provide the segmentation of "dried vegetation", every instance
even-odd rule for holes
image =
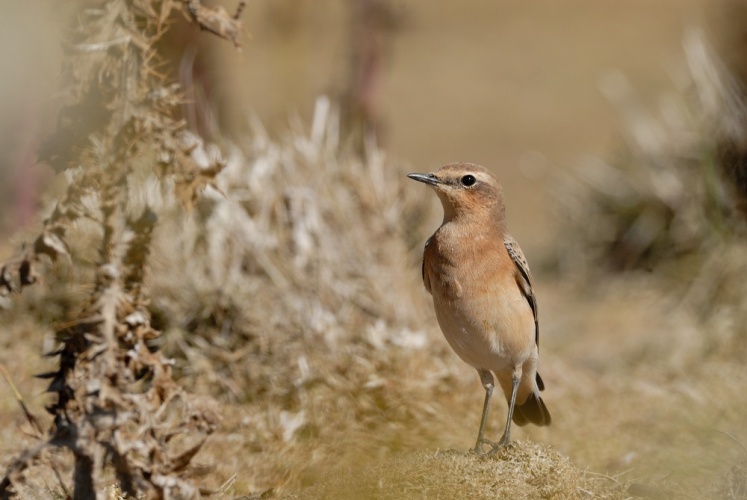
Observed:
[[[417,270],[420,248],[426,236],[417,220],[427,213],[423,197],[405,187],[401,170],[387,163],[383,154],[370,143],[364,158],[342,145],[338,114],[324,97],[318,101],[311,130],[296,129],[278,143],[269,139],[257,123],[250,144],[232,150],[214,189],[208,189],[196,207],[194,217],[166,217],[155,236],[153,308],[166,324],[166,349],[184,362],[176,364],[186,383],[193,384],[196,391],[220,395],[227,402],[238,405],[256,458],[250,459],[258,485],[309,482],[334,456],[340,464],[361,458],[374,451],[395,450],[419,441],[428,430],[413,424],[435,413],[429,400],[454,373],[440,357],[431,358],[430,333],[422,329],[424,311],[413,306],[421,292]],[[178,210],[176,199],[160,198],[165,210]],[[351,434],[360,441],[351,446]]]
[[[633,365],[640,379],[655,374],[650,364],[662,363],[676,384],[705,385],[705,389],[694,390],[712,401],[702,417],[704,429],[721,432],[718,427],[732,425],[719,417],[744,406],[743,400],[729,381],[730,374],[742,372],[742,360],[747,344],[747,288],[744,277],[747,272],[747,211],[747,105],[744,82],[737,80],[708,45],[702,32],[692,29],[682,41],[688,70],[675,78],[676,90],[660,99],[657,112],[647,109],[636,97],[633,89],[622,74],[610,74],[602,83],[603,92],[618,109],[626,127],[626,146],[615,162],[592,159],[564,181],[555,193],[570,238],[564,238],[558,260],[562,273],[579,276],[587,287],[609,279],[610,272],[622,275],[623,286],[656,292],[667,313],[692,322],[690,327],[680,325],[651,329],[650,341],[662,350],[660,355]],[[697,491],[678,490],[676,496],[688,497],[744,498],[744,445],[725,431],[737,443],[719,459],[736,464],[711,487],[700,486]],[[675,493],[655,490],[635,494],[667,497]],[[681,417],[671,419],[669,426],[694,416],[680,408]],[[669,383],[660,380],[657,388],[667,387]],[[641,275],[649,277],[642,286]],[[645,353],[644,342],[637,347]],[[659,396],[667,399],[671,392]]]
[[[660,99],[658,111],[650,111],[636,98],[634,90],[622,74],[612,73],[602,81],[602,90],[618,109],[625,125],[627,146],[614,162],[592,159],[563,181],[555,193],[567,229],[574,237],[564,238],[558,260],[561,270],[589,278],[598,275],[599,265],[614,272],[634,270],[656,271],[665,289],[677,291],[679,300],[715,334],[707,349],[721,353],[738,352],[747,347],[747,310],[745,281],[741,278],[747,270],[745,231],[746,225],[747,179],[747,105],[741,84],[734,80],[706,42],[701,32],[692,29],[683,41],[688,71],[675,77],[676,90]]]
[[[191,498],[199,495],[198,489],[184,476],[191,460],[215,428],[217,417],[207,404],[183,391],[172,379],[172,361],[166,358],[155,343],[161,333],[151,326],[150,295],[145,279],[156,215],[147,208],[139,210],[132,206],[135,173],[145,167],[156,173],[160,183],[172,182],[184,201],[192,203],[200,189],[223,168],[217,160],[206,167],[197,163],[192,155],[201,142],[186,131],[183,122],[172,118],[173,109],[180,101],[177,88],[167,83],[156,71],[157,58],[153,48],[173,10],[183,8],[198,25],[238,42],[239,20],[192,2],[163,2],[114,0],[83,9],[69,44],[64,73],[68,87],[57,130],[41,154],[59,172],[66,172],[69,181],[65,193],[59,198],[33,245],[0,269],[0,291],[6,297],[39,280],[47,261],[67,260],[90,292],[74,305],[75,312],[56,331],[58,347],[47,355],[59,358],[59,369],[39,376],[50,380],[48,391],[55,397],[47,409],[55,418],[47,440],[27,450],[11,464],[0,485],[0,496],[9,496],[24,484],[24,472],[49,448],[70,450],[74,458],[73,476],[74,498],[94,498],[101,487],[102,472],[109,465],[123,494],[147,492],[157,496]],[[87,264],[80,260],[82,254],[71,251],[74,236],[85,228],[87,245],[98,252]],[[217,18],[227,21],[216,27]]]
[[[585,472],[573,466],[567,458],[550,448],[526,441],[515,444],[492,458],[479,458],[472,455],[453,451],[423,452],[400,456],[390,461],[362,470],[349,470],[339,475],[330,477],[300,494],[291,494],[280,498],[324,499],[329,498],[384,499],[433,499],[468,498],[472,499],[527,498],[579,499],[583,498],[614,499],[629,498],[625,485],[614,478]]]

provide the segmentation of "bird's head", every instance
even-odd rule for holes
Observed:
[[[444,211],[444,223],[456,218],[475,219],[485,217],[502,224],[505,218],[502,187],[493,174],[484,167],[469,163],[453,163],[444,166],[434,172],[425,174],[417,173],[408,174],[409,178],[427,184],[433,188],[441,201]]]

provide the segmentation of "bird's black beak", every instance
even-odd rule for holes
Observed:
[[[443,183],[440,179],[433,174],[409,173],[411,174],[406,174],[408,178],[431,185],[437,185]]]

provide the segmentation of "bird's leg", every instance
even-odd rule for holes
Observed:
[[[493,376],[489,370],[478,369],[482,384],[486,392],[479,431],[475,448],[470,451],[478,455],[483,455],[482,446],[483,444],[487,444],[494,448],[496,444],[484,438],[484,437],[493,389],[494,389],[494,380]]]
[[[515,402],[518,390],[518,386],[520,381],[520,374],[514,372],[512,376],[512,391],[509,406],[506,425],[504,433],[497,445],[491,450],[490,455],[494,454],[499,448],[507,446],[510,442],[510,430],[515,406]]]

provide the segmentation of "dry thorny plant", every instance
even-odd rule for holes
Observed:
[[[57,399],[47,408],[55,419],[48,441],[26,451],[12,463],[0,485],[0,497],[12,496],[23,479],[24,470],[33,465],[45,448],[69,449],[74,457],[74,498],[94,498],[100,490],[98,482],[105,467],[111,464],[122,492],[134,496],[139,492],[160,497],[193,498],[200,493],[188,480],[187,466],[216,425],[216,417],[204,404],[181,389],[172,377],[172,364],[153,343],[161,333],[151,326],[148,289],[144,280],[156,215],[147,208],[136,214],[131,210],[131,175],[139,167],[149,165],[162,183],[173,183],[183,202],[193,204],[200,192],[224,166],[218,159],[205,166],[194,161],[194,152],[202,147],[201,141],[186,130],[183,122],[173,116],[180,101],[179,89],[157,73],[159,61],[153,44],[163,34],[173,13],[180,10],[200,27],[239,44],[243,1],[234,17],[222,10],[204,7],[196,0],[108,0],[83,8],[67,52],[64,74],[68,82],[67,101],[60,115],[57,132],[41,154],[58,172],[65,171],[70,181],[66,192],[44,223],[42,232],[30,247],[0,269],[0,292],[6,298],[42,277],[45,259],[71,259],[69,235],[72,228],[85,223],[95,228],[98,254],[90,296],[80,305],[78,314],[56,332],[61,347],[51,354],[60,358],[59,369],[42,376],[51,379],[49,390]]]

